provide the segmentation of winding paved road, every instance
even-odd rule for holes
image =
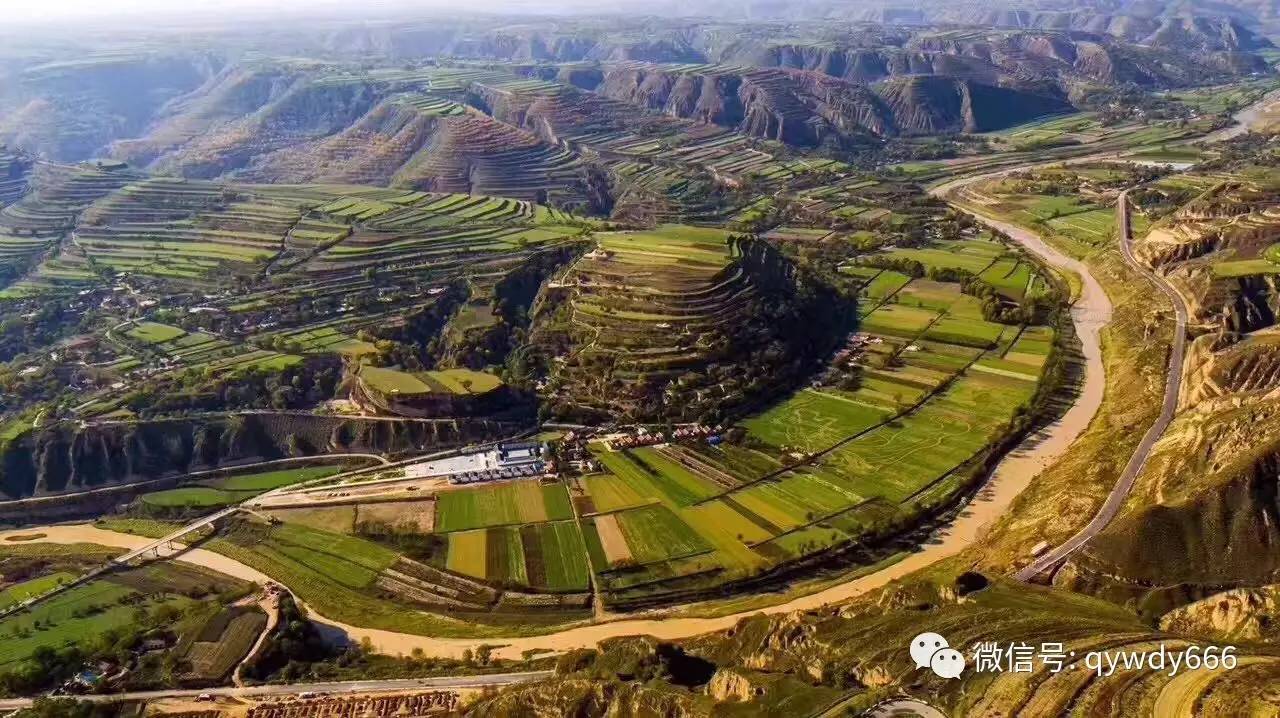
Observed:
[[[1059,252],[1029,230],[982,213],[980,208],[961,206],[980,221],[1000,231],[1056,269],[1076,274],[1081,280],[1081,291],[1070,310],[1085,361],[1079,398],[1058,421],[1036,432],[1003,458],[970,503],[916,552],[878,572],[861,576],[817,592],[759,610],[751,610],[714,618],[635,618],[578,626],[539,636],[513,638],[449,639],[363,628],[339,623],[311,611],[312,620],[344,630],[352,640],[370,639],[377,650],[393,654],[406,654],[418,647],[431,656],[459,657],[465,650],[502,643],[493,653],[498,658],[520,658],[523,651],[558,651],[591,646],[612,637],[645,633],[668,641],[729,628],[748,615],[810,610],[849,600],[954,555],[984,538],[987,529],[1042,470],[1060,458],[1089,424],[1101,405],[1105,384],[1099,331],[1111,320],[1112,306],[1105,292],[1083,263]],[[1150,428],[1100,511],[1080,533],[1035,561],[1017,576],[1026,580],[1070,555],[1105,527],[1119,511],[1152,447],[1169,423],[1176,406],[1185,341],[1186,309],[1180,297],[1162,278],[1135,261],[1130,250],[1126,200],[1123,196],[1117,207],[1124,233],[1122,247],[1126,260],[1168,294],[1175,307],[1178,320],[1162,411],[1159,420]],[[256,571],[220,555],[198,550],[180,554],[178,558],[236,575],[256,575]],[[931,190],[932,195],[944,198],[972,183],[1045,164],[1062,164],[1062,160],[1015,167],[949,181]],[[103,531],[93,534],[102,543],[138,548],[137,537]],[[1069,159],[1066,164],[1116,158],[1110,154]],[[62,541],[77,540],[74,529]],[[1243,116],[1255,108],[1247,108],[1237,116]],[[109,535],[119,539],[100,540]]]
[[[1180,294],[1161,276],[1136,259],[1133,253],[1127,194],[1127,190],[1120,194],[1117,203],[1117,225],[1120,235],[1122,253],[1127,263],[1159,288],[1169,299],[1175,310],[1176,322],[1167,371],[1163,403],[1157,420],[1150,426],[1124,468],[1108,497],[1090,522],[1067,541],[1042,554],[1015,575],[1018,580],[1028,581],[1059,564],[1097,535],[1118,515],[1150,453],[1173,419],[1177,408],[1185,352],[1188,311]]]

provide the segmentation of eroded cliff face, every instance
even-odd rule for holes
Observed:
[[[567,678],[540,682],[505,691],[496,697],[483,701],[467,713],[475,718],[505,718],[509,716],[525,716],[529,718],[561,718],[565,716],[608,716],[625,717],[662,716],[666,718],[705,718],[711,716],[711,706],[690,693],[625,682]]]
[[[1214,185],[1159,221],[1144,235],[1134,239],[1134,253],[1139,260],[1164,273],[1180,288],[1187,301],[1193,323],[1221,337],[1213,349],[1219,350],[1248,334],[1274,326],[1280,307],[1280,286],[1275,275],[1267,271],[1221,272],[1218,264],[1224,260],[1265,260],[1265,253],[1280,230],[1280,196],[1273,190],[1242,182],[1231,181]]]
[[[560,658],[554,678],[505,689],[498,697],[482,699],[472,713],[477,716],[522,715],[568,715],[773,716],[818,715],[844,700],[843,710],[854,715],[884,699],[909,695],[926,700],[951,715],[1005,716],[1026,713],[1025,705],[1036,705],[1035,715],[1066,715],[1074,706],[1089,714],[1108,715],[1107,703],[1130,690],[1134,696],[1152,688],[1130,674],[1097,680],[1100,690],[1065,691],[1042,670],[1006,674],[996,681],[969,670],[958,680],[945,680],[915,666],[906,647],[919,632],[937,631],[966,652],[981,642],[1005,643],[1067,641],[1074,650],[1113,649],[1169,638],[1153,632],[1125,610],[1082,596],[996,582],[967,585],[944,569],[933,573],[933,583],[919,577],[839,605],[801,612],[750,616],[727,630],[686,640],[675,647],[645,636],[604,642],[598,649],[571,651]],[[679,651],[691,658],[695,672],[663,658]]]
[[[593,77],[578,76],[580,86],[616,100],[677,117],[726,126],[756,137],[802,146],[841,143],[860,135],[888,136],[985,131],[1020,123],[1041,115],[1067,111],[1070,107],[1061,97],[993,86],[975,80],[938,76],[897,76],[917,68],[906,67],[885,68],[885,74],[867,72],[855,82],[832,76],[839,67],[798,70],[728,70],[720,68],[692,72],[666,66],[633,63],[603,70],[596,85],[589,84]],[[876,85],[860,84],[883,80]]]
[[[818,73],[769,70],[739,72],[685,73],[655,66],[627,66],[605,72],[599,85],[592,89],[608,97],[680,117],[730,127],[754,136],[804,146],[818,145],[828,138],[864,132],[880,135],[895,133],[892,117],[879,97],[868,88],[838,80]]]
[[[1161,630],[1172,632],[1213,637],[1224,640],[1273,641],[1280,637],[1280,622],[1275,621],[1280,607],[1280,586],[1268,586],[1260,588],[1238,589],[1221,592],[1178,608],[1162,616],[1159,623]]]
[[[221,70],[221,59],[198,53],[138,54],[134,56],[124,54],[110,61],[77,63],[56,63],[30,68],[0,83],[0,143],[59,161],[77,161],[93,157],[112,141],[139,135],[168,101],[200,86]]]
[[[1224,78],[1241,73],[1269,71],[1256,55],[1229,50],[1211,51],[1174,44],[1129,44],[1101,35],[1074,35],[1030,30],[959,33],[922,33],[903,39],[899,46],[832,45],[808,43],[740,43],[720,57],[720,61],[815,71],[852,82],[871,83],[907,76],[940,76],[1026,90],[1050,85],[1067,94],[1076,83],[1112,83],[1130,82],[1146,87],[1169,87],[1210,76]]]
[[[82,426],[60,425],[20,437],[0,448],[0,490],[7,499],[54,495],[190,473],[194,471],[256,461],[328,453],[366,453],[389,454],[445,448],[499,436],[510,427],[484,420],[412,421],[391,421],[302,416],[266,412],[218,418],[165,420]]]

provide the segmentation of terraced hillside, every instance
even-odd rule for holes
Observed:
[[[563,410],[640,418],[666,416],[684,419],[712,418],[728,407],[752,401],[797,375],[806,361],[825,351],[844,322],[837,308],[807,335],[786,330],[816,298],[802,297],[804,282],[780,256],[766,246],[716,230],[670,225],[646,232],[596,234],[597,247],[573,265],[551,290],[563,298],[549,303],[534,329],[547,335],[548,351],[553,351],[552,400],[568,402]]]
[[[589,223],[576,216],[521,200],[347,185],[254,185],[145,176],[115,165],[68,167],[41,165],[34,193],[0,212],[29,256],[21,277],[4,295],[14,311],[44,317],[49,300],[82,318],[40,341],[66,341],[77,349],[55,352],[33,372],[26,358],[2,375],[14,393],[5,401],[5,435],[25,452],[28,441],[45,442],[43,420],[55,416],[42,401],[54,385],[75,398],[57,408],[56,421],[129,422],[177,412],[275,409],[313,411],[326,401],[351,399],[360,363],[412,368],[500,366],[515,346],[542,277],[569,259]],[[478,414],[474,436],[503,431],[531,411],[524,396],[501,391],[479,403],[450,402],[430,412],[396,411],[371,403],[351,403],[352,409],[394,416],[443,416],[443,423]],[[287,454],[308,454],[355,442],[408,450],[431,440],[410,438],[420,429],[442,437],[429,421],[403,426],[388,421],[378,436],[283,439]],[[54,467],[18,471],[12,461],[6,473],[50,473],[52,484],[82,485]],[[133,474],[136,466],[102,480],[110,486]]]
[[[72,236],[72,245],[82,251],[89,262],[123,272],[166,278],[200,280],[215,273],[221,283],[257,272],[281,251],[284,238],[302,218],[299,209],[286,203],[267,200],[229,186],[197,181],[149,179],[125,186],[85,210]]]
[[[816,70],[755,69],[730,66],[666,66],[635,63],[608,67],[597,85],[588,87],[606,96],[663,111],[673,115],[728,126],[749,135],[801,146],[848,143],[865,134],[881,136],[985,131],[1004,128],[1044,115],[1068,111],[1073,108],[1057,93],[1039,94],[1009,89],[964,78],[886,76],[880,84],[849,82]]]
[[[139,136],[118,140],[110,145],[108,153],[138,167],[146,167],[206,134],[212,134],[229,129],[231,125],[275,102],[320,70],[317,63],[275,60],[254,62],[248,61],[228,65],[201,85],[169,101],[157,111],[156,116]]]
[[[21,198],[27,191],[29,184],[29,176],[32,166],[30,160],[21,154],[4,148],[0,148],[0,205],[10,204]]]
[[[565,150],[540,142],[537,138],[443,97],[427,95],[400,95],[381,103],[350,127],[327,139],[279,150],[256,161],[242,175],[247,178],[281,182],[328,182],[388,185],[428,191],[496,195],[543,202],[554,200],[558,206],[580,206],[586,201],[579,159]]]
[[[34,271],[28,272],[29,264],[59,243],[73,227],[80,213],[97,200],[139,178],[138,174],[111,162],[70,166],[38,164],[28,180],[28,190],[21,199],[0,209],[0,233],[7,237],[5,244],[14,248],[10,255],[14,266],[25,270],[13,277],[20,280],[4,289],[4,296],[21,296],[34,290],[76,286],[92,278],[83,254],[70,247],[67,252],[48,255]]]
[[[30,181],[31,163],[24,155],[0,149],[0,208],[18,201],[29,191]],[[37,252],[44,248],[46,244],[44,240],[34,237],[7,235],[0,237],[0,277],[4,277],[3,283],[7,284],[12,277],[22,272]]]

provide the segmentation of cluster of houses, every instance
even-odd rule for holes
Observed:
[[[570,431],[563,438],[560,444],[560,453],[563,459],[569,467],[583,474],[596,472],[601,469],[600,463],[596,460],[587,447],[588,435]]]
[[[698,424],[679,427],[669,433],[650,431],[644,427],[638,427],[635,433],[612,438],[607,442],[610,449],[619,450],[660,444],[675,440],[687,440],[706,439],[711,443],[718,443],[718,437],[721,431],[721,427],[708,427],[704,425]]]
[[[546,474],[546,465],[540,461],[533,464],[515,467],[496,468],[472,471],[451,475],[448,483],[459,485],[482,483],[491,481],[538,477]]]
[[[844,364],[849,365],[870,346],[884,343],[884,339],[862,332],[858,332],[851,336],[845,347],[841,349],[835,354],[833,363],[837,365]]]

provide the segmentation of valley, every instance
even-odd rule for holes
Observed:
[[[39,34],[0,52],[0,629],[0,693],[22,711],[92,692],[168,716],[311,715],[392,707],[463,714],[877,715],[876,710],[933,710],[945,715],[1245,715],[1273,710],[1274,642],[1274,372],[1269,335],[1276,320],[1274,49],[1257,19],[1060,20],[969,14],[925,4],[936,21],[853,23],[613,18],[302,23],[267,34],[211,26],[185,36],[119,34],[114,50],[85,36],[81,58]],[[974,657],[982,642],[1057,641],[1077,652],[1236,643],[1241,661],[1234,673],[967,672],[956,682],[915,670],[902,646],[927,629]]]

